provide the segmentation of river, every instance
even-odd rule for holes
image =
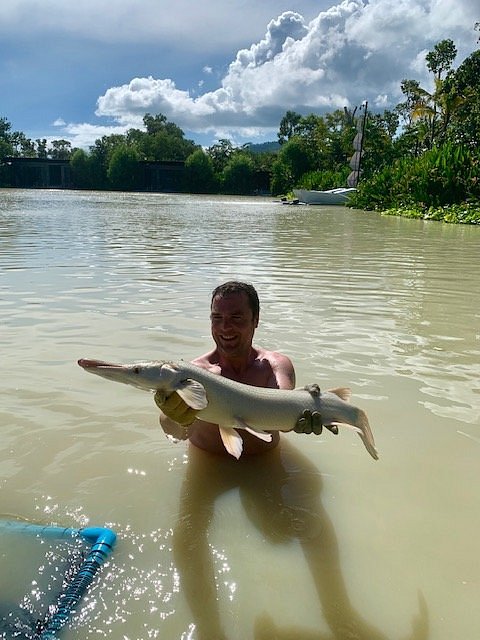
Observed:
[[[71,527],[106,525],[118,532],[118,546],[64,632],[65,640],[116,639],[294,639],[476,640],[480,628],[478,536],[480,516],[480,228],[388,217],[336,207],[285,206],[267,198],[22,190],[0,190],[0,332],[1,362],[0,516]],[[255,342],[288,354],[296,366],[298,386],[317,381],[322,388],[349,386],[353,402],[367,411],[381,458],[375,463],[356,435],[342,428],[338,436],[284,434],[281,449],[264,461],[223,462],[201,455],[189,457],[186,443],[170,443],[162,433],[153,399],[143,392],[85,374],[75,362],[83,356],[123,362],[150,359],[190,359],[210,349],[209,314],[210,291],[218,284],[232,278],[253,282],[261,298],[261,314]],[[205,525],[190,531],[203,545],[194,558],[187,539],[172,552],[176,527],[193,515]],[[3,553],[7,569],[14,572],[17,560]],[[216,602],[206,597],[216,590]]]

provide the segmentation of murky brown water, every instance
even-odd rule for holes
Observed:
[[[0,513],[63,526],[109,525],[120,534],[117,550],[64,635],[68,639],[220,638],[232,640],[286,638],[476,640],[480,628],[478,536],[480,524],[480,229],[381,217],[340,208],[287,207],[266,199],[0,190],[0,339],[2,380],[0,384]],[[208,310],[210,289],[228,278],[242,278],[256,284],[263,304],[257,342],[286,352],[296,364],[298,385],[316,381],[323,387],[351,386],[354,402],[368,412],[381,457],[374,463],[355,435],[285,436],[282,448],[262,461],[221,462],[200,454],[188,461],[185,444],[169,444],[158,427],[156,406],[147,394],[85,375],[75,363],[80,356],[123,361],[192,358],[210,347]],[[218,600],[208,599],[215,588]]]

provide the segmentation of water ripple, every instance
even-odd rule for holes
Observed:
[[[391,218],[339,208],[285,207],[266,199],[173,195],[1,190],[0,197],[0,346],[2,350],[0,485],[5,510],[39,517],[35,505],[50,495],[41,515],[63,521],[111,522],[120,532],[120,545],[104,575],[75,621],[74,636],[188,637],[193,624],[181,593],[169,546],[183,476],[182,447],[168,443],[158,428],[158,413],[150,398],[131,388],[120,389],[86,375],[75,364],[79,356],[121,360],[193,357],[210,348],[209,307],[210,290],[225,279],[238,278],[255,283],[263,305],[257,342],[286,352],[294,360],[299,385],[317,381],[323,386],[350,386],[371,418],[383,457],[373,471],[360,446],[351,446],[348,438],[294,441],[322,468],[327,501],[337,526],[353,602],[359,602],[374,620],[385,615],[386,638],[398,632],[402,588],[415,594],[419,583],[430,587],[432,619],[444,621],[431,632],[436,638],[467,637],[477,597],[473,572],[476,539],[462,534],[478,527],[478,447],[480,423],[480,293],[479,228]],[[231,580],[224,580],[225,600],[240,611],[232,626],[233,638],[248,636],[243,618],[242,598],[248,579],[237,566]],[[216,548],[215,560],[221,567],[241,565],[241,554],[251,557],[250,542],[230,531],[235,551],[228,559]],[[463,631],[446,623],[443,612],[452,602],[465,607]],[[295,609],[318,611],[317,600],[310,608],[290,594]],[[461,540],[448,564],[438,564],[452,552],[451,539]],[[288,571],[298,570],[298,555],[292,553]],[[371,568],[372,544],[379,561]],[[393,581],[396,590],[390,601],[387,592]],[[392,580],[392,557],[399,558]]]

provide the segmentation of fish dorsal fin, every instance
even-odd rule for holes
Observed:
[[[346,402],[349,402],[351,398],[352,392],[350,388],[335,388],[333,389],[329,389],[329,392],[333,393]]]
[[[241,437],[235,429],[227,428],[219,426],[220,435],[225,448],[229,454],[233,456],[238,460],[240,457],[243,450],[243,441]]]
[[[198,381],[191,379],[187,379],[182,381],[176,386],[175,390],[188,406],[192,408],[192,409],[201,410],[206,408],[208,404],[208,400],[204,386]]]

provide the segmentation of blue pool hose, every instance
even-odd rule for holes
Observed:
[[[70,614],[91,583],[97,571],[112,551],[116,541],[116,533],[107,528],[93,527],[79,529],[65,528],[53,526],[46,526],[21,522],[0,521],[0,532],[21,533],[27,533],[44,538],[75,538],[80,536],[92,545],[90,550],[78,571],[71,582],[59,597],[52,616],[46,620],[42,630],[35,635],[36,640],[56,640],[58,631],[67,623]]]

